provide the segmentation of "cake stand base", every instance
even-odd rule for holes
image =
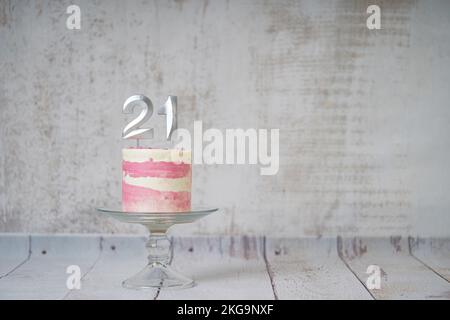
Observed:
[[[195,282],[191,279],[174,270],[170,266],[157,262],[148,265],[142,270],[138,273],[132,277],[126,280],[122,283],[123,287],[133,289],[163,288],[188,288],[194,286]]]

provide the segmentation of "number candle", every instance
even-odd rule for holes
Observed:
[[[134,113],[134,109],[137,104],[143,103],[143,108],[138,116],[126,125],[122,134],[123,139],[137,139],[137,146],[139,146],[139,139],[149,139],[153,138],[153,128],[141,128],[139,127],[149,120],[153,113],[153,105],[150,99],[146,95],[138,94],[130,97],[124,102],[123,109],[123,114],[129,114]],[[166,115],[166,139],[170,141],[171,135],[177,126],[177,119],[176,115],[177,111],[177,96],[168,96],[166,102],[159,108],[158,113],[160,115]]]
[[[130,114],[134,112],[134,107],[140,102],[144,102],[144,107],[139,115],[133,120],[127,124],[123,130],[123,135],[122,135],[124,139],[149,139],[153,138],[153,129],[147,128],[148,129],[139,128],[142,124],[146,122],[151,116],[153,112],[153,105],[150,99],[143,95],[133,95],[126,100],[123,106],[123,113]]]
[[[170,140],[172,132],[176,129],[177,125],[176,110],[177,112],[177,97],[175,96],[169,96],[164,104],[159,108],[158,113],[160,115],[166,115],[166,140]]]

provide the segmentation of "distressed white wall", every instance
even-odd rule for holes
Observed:
[[[0,0],[0,232],[144,232],[143,228],[129,226],[97,216],[92,207],[119,202],[121,173],[121,131],[127,119],[120,112],[123,101],[132,93],[143,92],[160,104],[168,94],[178,95],[180,125],[192,129],[193,120],[203,120],[204,128],[280,128],[280,170],[277,176],[260,176],[258,166],[194,166],[194,202],[222,207],[222,213],[191,226],[176,228],[179,233],[250,233],[289,236],[359,235],[383,235],[400,234],[450,236],[450,105],[450,1],[242,1],[105,1],[10,1]],[[370,31],[365,26],[368,4],[379,4],[382,10],[382,30]],[[79,4],[82,13],[81,30],[67,30],[65,8],[72,3]]]

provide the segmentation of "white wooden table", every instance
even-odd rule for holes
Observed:
[[[129,290],[121,287],[121,282],[141,269],[146,263],[145,237],[102,235],[42,235],[0,234],[0,299],[450,299],[450,239],[419,239],[394,237],[386,239],[349,238],[307,239],[282,239],[259,237],[212,237],[174,238],[172,266],[195,279],[197,284],[193,288],[181,290]],[[66,282],[69,275],[65,271],[70,264],[81,267],[81,289],[68,289]],[[366,272],[369,265],[378,266],[380,271],[380,289],[368,289],[367,280],[369,276]]]

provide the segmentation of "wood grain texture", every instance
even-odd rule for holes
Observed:
[[[426,265],[432,270],[445,279],[450,282],[450,239],[436,238],[425,239],[419,238],[409,238],[410,249],[413,256]]]
[[[450,299],[450,284],[448,280],[448,239],[408,239],[397,237],[386,239],[373,238],[303,239],[286,239],[251,237],[183,237],[174,239],[172,267],[195,279],[197,286],[184,290],[130,290],[122,287],[122,281],[139,271],[147,264],[146,238],[133,236],[68,235],[56,236],[0,235],[0,260],[4,276],[0,278],[0,299],[275,299],[413,299]],[[77,265],[81,267],[82,278],[80,290],[69,290],[66,285],[67,275],[66,268],[70,265]],[[381,269],[381,290],[369,290],[364,287],[368,276],[366,270],[369,265],[378,265]]]
[[[126,279],[132,276],[142,269],[147,264],[147,252],[145,248],[146,237],[117,236],[106,236],[101,238],[101,253],[98,260],[88,274],[83,278],[81,290],[73,290],[63,298],[72,300],[75,299],[137,299],[141,300],[154,299],[157,293],[157,289],[139,290],[133,290],[122,288],[122,282]]]
[[[338,237],[338,252],[343,260],[360,280],[365,286],[368,277],[367,268],[371,265],[376,265],[380,267],[381,273],[381,288],[370,290],[371,294],[377,299],[450,299],[450,284],[430,270],[428,267],[410,255],[408,240],[400,237],[392,237],[388,239],[374,238],[370,239],[354,238],[344,238]]]
[[[0,280],[0,299],[61,299],[66,295],[69,290],[66,285],[67,277],[70,276],[66,272],[68,266],[73,265],[79,265],[82,274],[90,269],[98,257],[99,253],[99,236],[63,236],[31,235],[31,254],[29,259],[19,267]],[[5,250],[12,252],[16,246],[14,245]]]
[[[28,235],[18,234],[0,234],[0,279],[6,276],[28,260],[30,256],[30,238]]]
[[[196,286],[188,290],[161,290],[157,299],[275,299],[264,259],[264,250],[262,237],[212,237],[174,238],[174,255],[171,266],[196,280]]]
[[[278,299],[372,299],[372,297],[360,282],[349,270],[339,257],[337,253],[336,239],[273,239],[269,238],[266,242],[266,251],[269,268],[277,295]]]

